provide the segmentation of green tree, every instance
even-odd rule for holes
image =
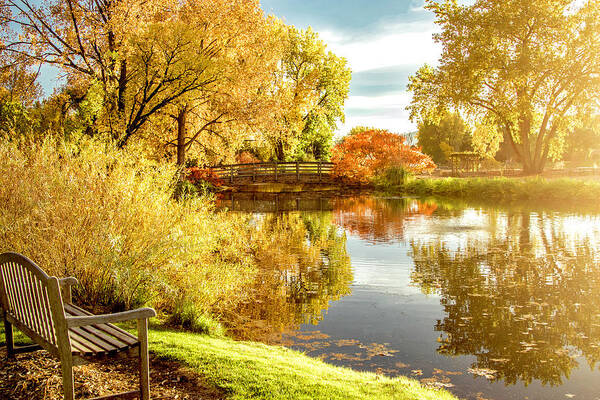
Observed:
[[[327,49],[325,44],[312,29],[299,30],[292,26],[287,28],[287,48],[283,57],[278,86],[276,88],[276,100],[281,106],[281,112],[273,114],[278,121],[268,139],[273,147],[275,158],[282,161],[287,158],[306,159],[328,159],[333,142],[333,135],[339,121],[344,121],[344,102],[348,95],[351,72],[345,59],[337,56]]]
[[[442,163],[448,160],[449,153],[453,152],[466,151],[471,150],[471,133],[469,128],[458,114],[453,113],[445,115],[438,121],[428,119],[421,122],[418,127],[417,139],[419,145],[424,153],[430,155],[436,163]]]
[[[472,5],[464,6],[452,0],[440,2],[428,0],[426,8],[434,12],[441,32],[433,37],[443,48],[439,67],[424,66],[411,78],[408,87],[412,91],[411,118],[420,122],[431,116],[450,109],[462,110],[500,128],[495,134],[502,134],[510,144],[521,163],[526,174],[542,172],[548,159],[560,157],[565,136],[578,110],[584,109],[589,113],[598,112],[597,95],[600,85],[600,2],[593,0],[586,1],[582,6],[571,0],[478,0]]]

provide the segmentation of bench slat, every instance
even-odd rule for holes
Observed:
[[[103,353],[104,349],[101,347],[96,345],[87,339],[88,338],[83,337],[76,332],[71,329],[69,331],[69,335],[71,342],[76,341],[82,346],[86,348],[85,353],[92,354]]]
[[[128,349],[139,345],[139,341],[136,337],[121,329],[111,324],[96,324],[87,326],[72,328],[69,329],[70,335],[74,349],[79,351],[82,355],[93,356],[99,356]],[[92,314],[78,307],[71,304],[64,304],[66,316],[88,316]]]
[[[40,318],[42,322],[42,334],[49,342],[54,343],[54,331],[52,321],[47,312],[49,307],[45,307],[45,295],[44,297],[45,290],[41,282],[37,280],[35,282],[35,291],[37,294],[36,298],[39,309]]]
[[[37,332],[43,333],[43,322],[40,316],[40,308],[37,301],[37,297],[35,287],[35,279],[30,271],[26,270],[26,275],[27,279],[26,283],[28,287],[27,291],[30,295],[30,301],[28,302],[30,305],[30,310],[33,322]]]
[[[147,319],[156,315],[153,309],[142,309],[95,317],[90,313],[71,304],[70,286],[78,281],[73,278],[59,279],[53,276],[49,276],[32,261],[20,254],[9,252],[0,254],[0,309],[7,330],[6,335],[8,355],[12,356],[16,353],[45,349],[60,360],[63,374],[63,387],[65,398],[74,399],[73,366],[101,360],[106,356],[113,358],[139,357],[140,383],[140,390],[114,395],[107,395],[97,398],[105,400],[120,398],[141,398],[149,400]],[[102,321],[121,321],[126,317],[138,319],[138,334],[139,338],[109,323],[96,323]],[[13,340],[13,325],[30,338],[36,345],[15,348]]]
[[[75,341],[71,341],[71,346],[72,354],[75,355],[81,355],[85,353],[87,349],[79,344],[79,343]]]
[[[96,353],[112,353],[118,351],[120,347],[115,347],[110,343],[101,339],[97,336],[77,327],[69,328],[70,334],[75,334],[80,337],[83,338],[94,345],[101,349],[100,351],[96,351]],[[123,348],[127,348],[126,344]]]
[[[138,342],[138,338],[128,332],[121,329],[117,327],[112,324],[97,324],[92,326],[116,338],[130,346],[135,346]],[[65,311],[68,315],[73,316],[89,316],[93,314],[86,311],[77,306],[70,304],[65,304]]]
[[[98,329],[94,326],[84,326],[80,328],[90,334],[95,336],[99,338],[103,341],[108,343],[112,346],[118,349],[127,347],[131,346],[130,344],[119,340],[113,336],[107,334]]]
[[[19,272],[20,268],[16,265],[14,263],[10,263],[11,271],[11,275],[12,285],[15,289],[15,293],[17,300],[17,306],[16,313],[21,320],[31,329],[33,328],[31,322],[28,317],[27,308],[25,297],[22,290],[21,281]]]
[[[54,320],[52,315],[47,287],[42,285],[41,291],[42,293],[42,301],[45,306],[43,308],[45,312],[46,316],[46,320],[48,321],[48,328],[50,335],[48,340],[52,343],[56,345],[57,344],[56,333],[54,326]]]

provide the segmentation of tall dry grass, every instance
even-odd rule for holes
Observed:
[[[193,308],[196,313],[210,312],[214,307],[237,301],[236,293],[253,275],[254,267],[246,253],[248,225],[242,216],[215,212],[206,198],[193,198],[176,201],[173,197],[177,173],[173,166],[151,162],[128,152],[113,150],[106,145],[89,141],[74,146],[48,142],[24,149],[7,142],[0,142],[0,250],[20,252],[28,256],[50,274],[61,277],[74,275],[80,282],[75,295],[88,306],[115,309],[151,304],[172,314]]]

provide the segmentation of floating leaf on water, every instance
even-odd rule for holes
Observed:
[[[327,358],[340,361],[344,360],[347,361],[363,361],[363,359],[354,355],[339,353],[331,353],[327,355]]]
[[[402,362],[396,362],[394,365],[398,368],[407,368],[411,365],[407,364],[406,364]]]
[[[434,368],[433,374],[436,375],[462,375],[463,373],[459,371],[447,371],[436,368]]]
[[[335,342],[335,343],[338,347],[349,346],[359,345],[360,343],[360,341],[353,339],[342,339]]]
[[[411,375],[417,376],[421,376],[423,374],[422,370],[418,369],[414,369],[416,370],[411,370]]]
[[[388,349],[384,344],[371,343],[370,345],[359,344],[359,348],[365,349],[367,352],[367,356],[370,358],[377,356],[393,357],[393,353],[397,353],[399,351],[397,350]]]
[[[454,386],[449,380],[445,380],[441,381],[437,379],[434,377],[430,378],[426,378],[419,381],[424,385],[429,387],[438,388],[447,388],[454,387]]]
[[[486,378],[487,379],[491,380],[495,379],[495,375],[497,371],[492,369],[486,368],[470,368],[466,371],[474,375],[478,376],[482,376]]]
[[[300,340],[307,340],[322,339],[326,339],[330,337],[330,336],[319,331],[314,331],[312,332],[303,332],[296,335],[296,338]]]

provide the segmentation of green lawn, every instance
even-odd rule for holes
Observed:
[[[292,400],[311,399],[343,400],[358,399],[409,399],[422,400],[431,399],[448,400],[457,398],[445,391],[424,389],[417,381],[403,377],[393,379],[371,373],[358,372],[347,368],[336,367],[286,348],[251,342],[240,342],[225,338],[218,338],[190,333],[151,329],[149,336],[151,351],[160,357],[181,361],[204,376],[210,384],[225,391],[230,399],[288,399]]]
[[[149,329],[150,350],[159,357],[178,361],[186,365],[192,370],[202,375],[208,384],[225,392],[228,399],[299,400],[305,399],[326,400],[366,400],[390,399],[405,400],[457,400],[454,396],[443,390],[426,389],[415,380],[404,377],[390,378],[371,373],[359,372],[350,369],[333,366],[295,351],[278,346],[273,346],[252,342],[242,342],[223,337],[214,337],[186,332],[166,330],[156,326]],[[15,341],[19,344],[25,344],[29,342],[20,332],[15,331]],[[3,328],[0,343],[4,344]],[[135,329],[130,327],[131,332],[135,334]]]
[[[513,201],[529,200],[560,201],[572,202],[577,204],[586,203],[593,203],[597,204],[600,197],[600,181],[589,179],[560,178],[554,179],[536,177],[516,178],[495,177],[491,178],[412,178],[403,186],[397,187],[396,191],[423,196],[430,195],[437,195],[461,198],[480,198]]]

